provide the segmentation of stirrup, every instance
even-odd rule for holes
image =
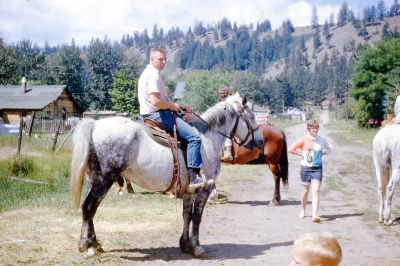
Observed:
[[[196,190],[200,188],[204,187],[204,182],[200,182],[202,183],[189,184],[187,190],[188,193],[195,193]]]

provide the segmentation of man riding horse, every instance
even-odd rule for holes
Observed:
[[[179,140],[185,142],[187,145],[186,157],[187,155],[187,167],[189,171],[189,185],[187,189],[189,193],[194,193],[196,189],[200,188],[204,186],[204,179],[200,172],[203,163],[200,151],[201,145],[201,139],[196,130],[189,125],[186,121],[179,117],[174,117],[174,112],[178,112],[181,110],[191,111],[190,107],[180,105],[171,101],[167,94],[167,90],[163,83],[160,73],[164,68],[167,60],[166,52],[160,48],[153,48],[150,52],[150,63],[140,76],[138,84],[138,96],[140,107],[140,113],[143,119],[150,119],[159,123],[164,130],[173,135],[175,122],[177,127],[177,135]]]

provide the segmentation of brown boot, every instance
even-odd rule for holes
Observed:
[[[187,190],[188,193],[193,193],[197,190],[195,189],[201,188],[204,186],[204,182],[202,177],[200,173],[200,169],[198,168],[189,168],[189,184]]]

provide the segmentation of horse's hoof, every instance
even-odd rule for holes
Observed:
[[[181,236],[179,243],[181,251],[185,253],[191,253],[192,249],[192,248],[188,241],[185,241]]]
[[[210,186],[215,184],[215,179],[208,179],[204,184],[204,188],[206,188]]]
[[[90,247],[87,251],[86,257],[88,258],[93,257],[96,255],[97,255],[96,250],[94,247]]]
[[[391,219],[387,219],[389,220],[384,220],[384,225],[387,226],[391,226],[393,224],[393,220]]]
[[[92,247],[88,248],[86,255],[86,259],[87,258],[93,257],[102,253],[104,253],[104,251],[100,245],[99,245],[95,247]]]
[[[378,218],[378,222],[381,223],[383,223],[384,219],[382,218]]]
[[[194,257],[199,258],[204,257],[205,253],[206,255],[205,249],[201,246],[196,246],[193,251],[193,255]]]
[[[221,201],[218,199],[214,199],[210,200],[210,198],[207,202],[211,205],[216,205],[221,204]]]
[[[279,202],[275,200],[274,200],[270,201],[270,202],[268,206],[271,207],[275,206],[279,206]]]

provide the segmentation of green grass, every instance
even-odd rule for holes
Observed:
[[[288,119],[274,119],[272,122],[272,124],[279,128],[284,129],[291,126],[299,124],[304,123],[303,121],[292,120]]]
[[[332,137],[337,143],[342,144],[371,144],[373,138],[379,130],[379,128],[363,129],[357,127],[355,121],[349,120],[350,121],[342,120],[336,121],[331,121],[327,126],[332,133],[330,133],[330,137]]]
[[[51,148],[45,148],[48,141],[44,138],[40,139],[29,139],[26,137],[22,139],[21,155],[16,155],[16,150],[18,138],[14,137],[0,137],[0,152],[4,153],[8,153],[4,158],[0,159],[0,212],[16,209],[22,207],[39,206],[43,205],[50,206],[64,206],[69,200],[69,173],[70,155],[68,150],[61,150],[55,155],[51,152]]]

